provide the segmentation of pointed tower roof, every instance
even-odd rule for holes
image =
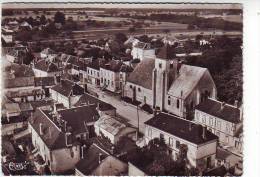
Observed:
[[[168,44],[167,44],[163,46],[159,51],[157,55],[157,58],[169,60],[167,59],[173,59],[175,57],[175,53],[173,51],[173,47],[172,47]]]

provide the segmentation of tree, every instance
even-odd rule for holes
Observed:
[[[57,23],[65,24],[65,15],[61,12],[57,11],[59,12],[56,12],[54,18],[54,22]]]
[[[120,44],[125,42],[127,40],[127,36],[123,33],[116,33],[115,35],[115,39],[119,44],[120,42]]]
[[[27,21],[27,23],[31,25],[32,27],[34,23],[34,19],[30,16],[26,21]]]
[[[40,20],[40,24],[45,25],[47,22],[45,15],[41,15]]]

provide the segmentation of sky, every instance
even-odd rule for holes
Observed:
[[[26,3],[4,3],[3,5],[2,3],[2,8],[137,8],[135,9],[142,8],[146,8],[157,9],[155,8],[164,9],[236,9],[241,8],[241,5],[237,4],[117,4],[99,4],[91,4],[83,3],[79,4],[73,3]]]

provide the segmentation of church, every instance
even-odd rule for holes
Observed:
[[[124,88],[124,97],[130,98],[134,101],[138,101],[158,110],[167,112],[186,119],[193,119],[194,111],[195,106],[204,101],[207,97],[216,98],[217,92],[215,84],[207,68],[198,67],[184,64],[176,59],[170,50],[170,45],[166,45],[161,48],[156,57],[146,58],[139,63],[129,77]]]

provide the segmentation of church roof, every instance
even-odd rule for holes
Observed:
[[[179,75],[174,82],[173,82],[168,91],[168,94],[173,96],[178,97],[186,98],[191,92],[198,83],[204,74],[207,70],[206,68],[199,67],[187,65],[183,64],[180,69],[179,74]]]
[[[152,88],[152,84],[153,70],[155,65],[155,61],[154,59],[146,58],[139,63],[134,70],[130,75],[127,81],[132,83],[143,87],[151,90]]]

